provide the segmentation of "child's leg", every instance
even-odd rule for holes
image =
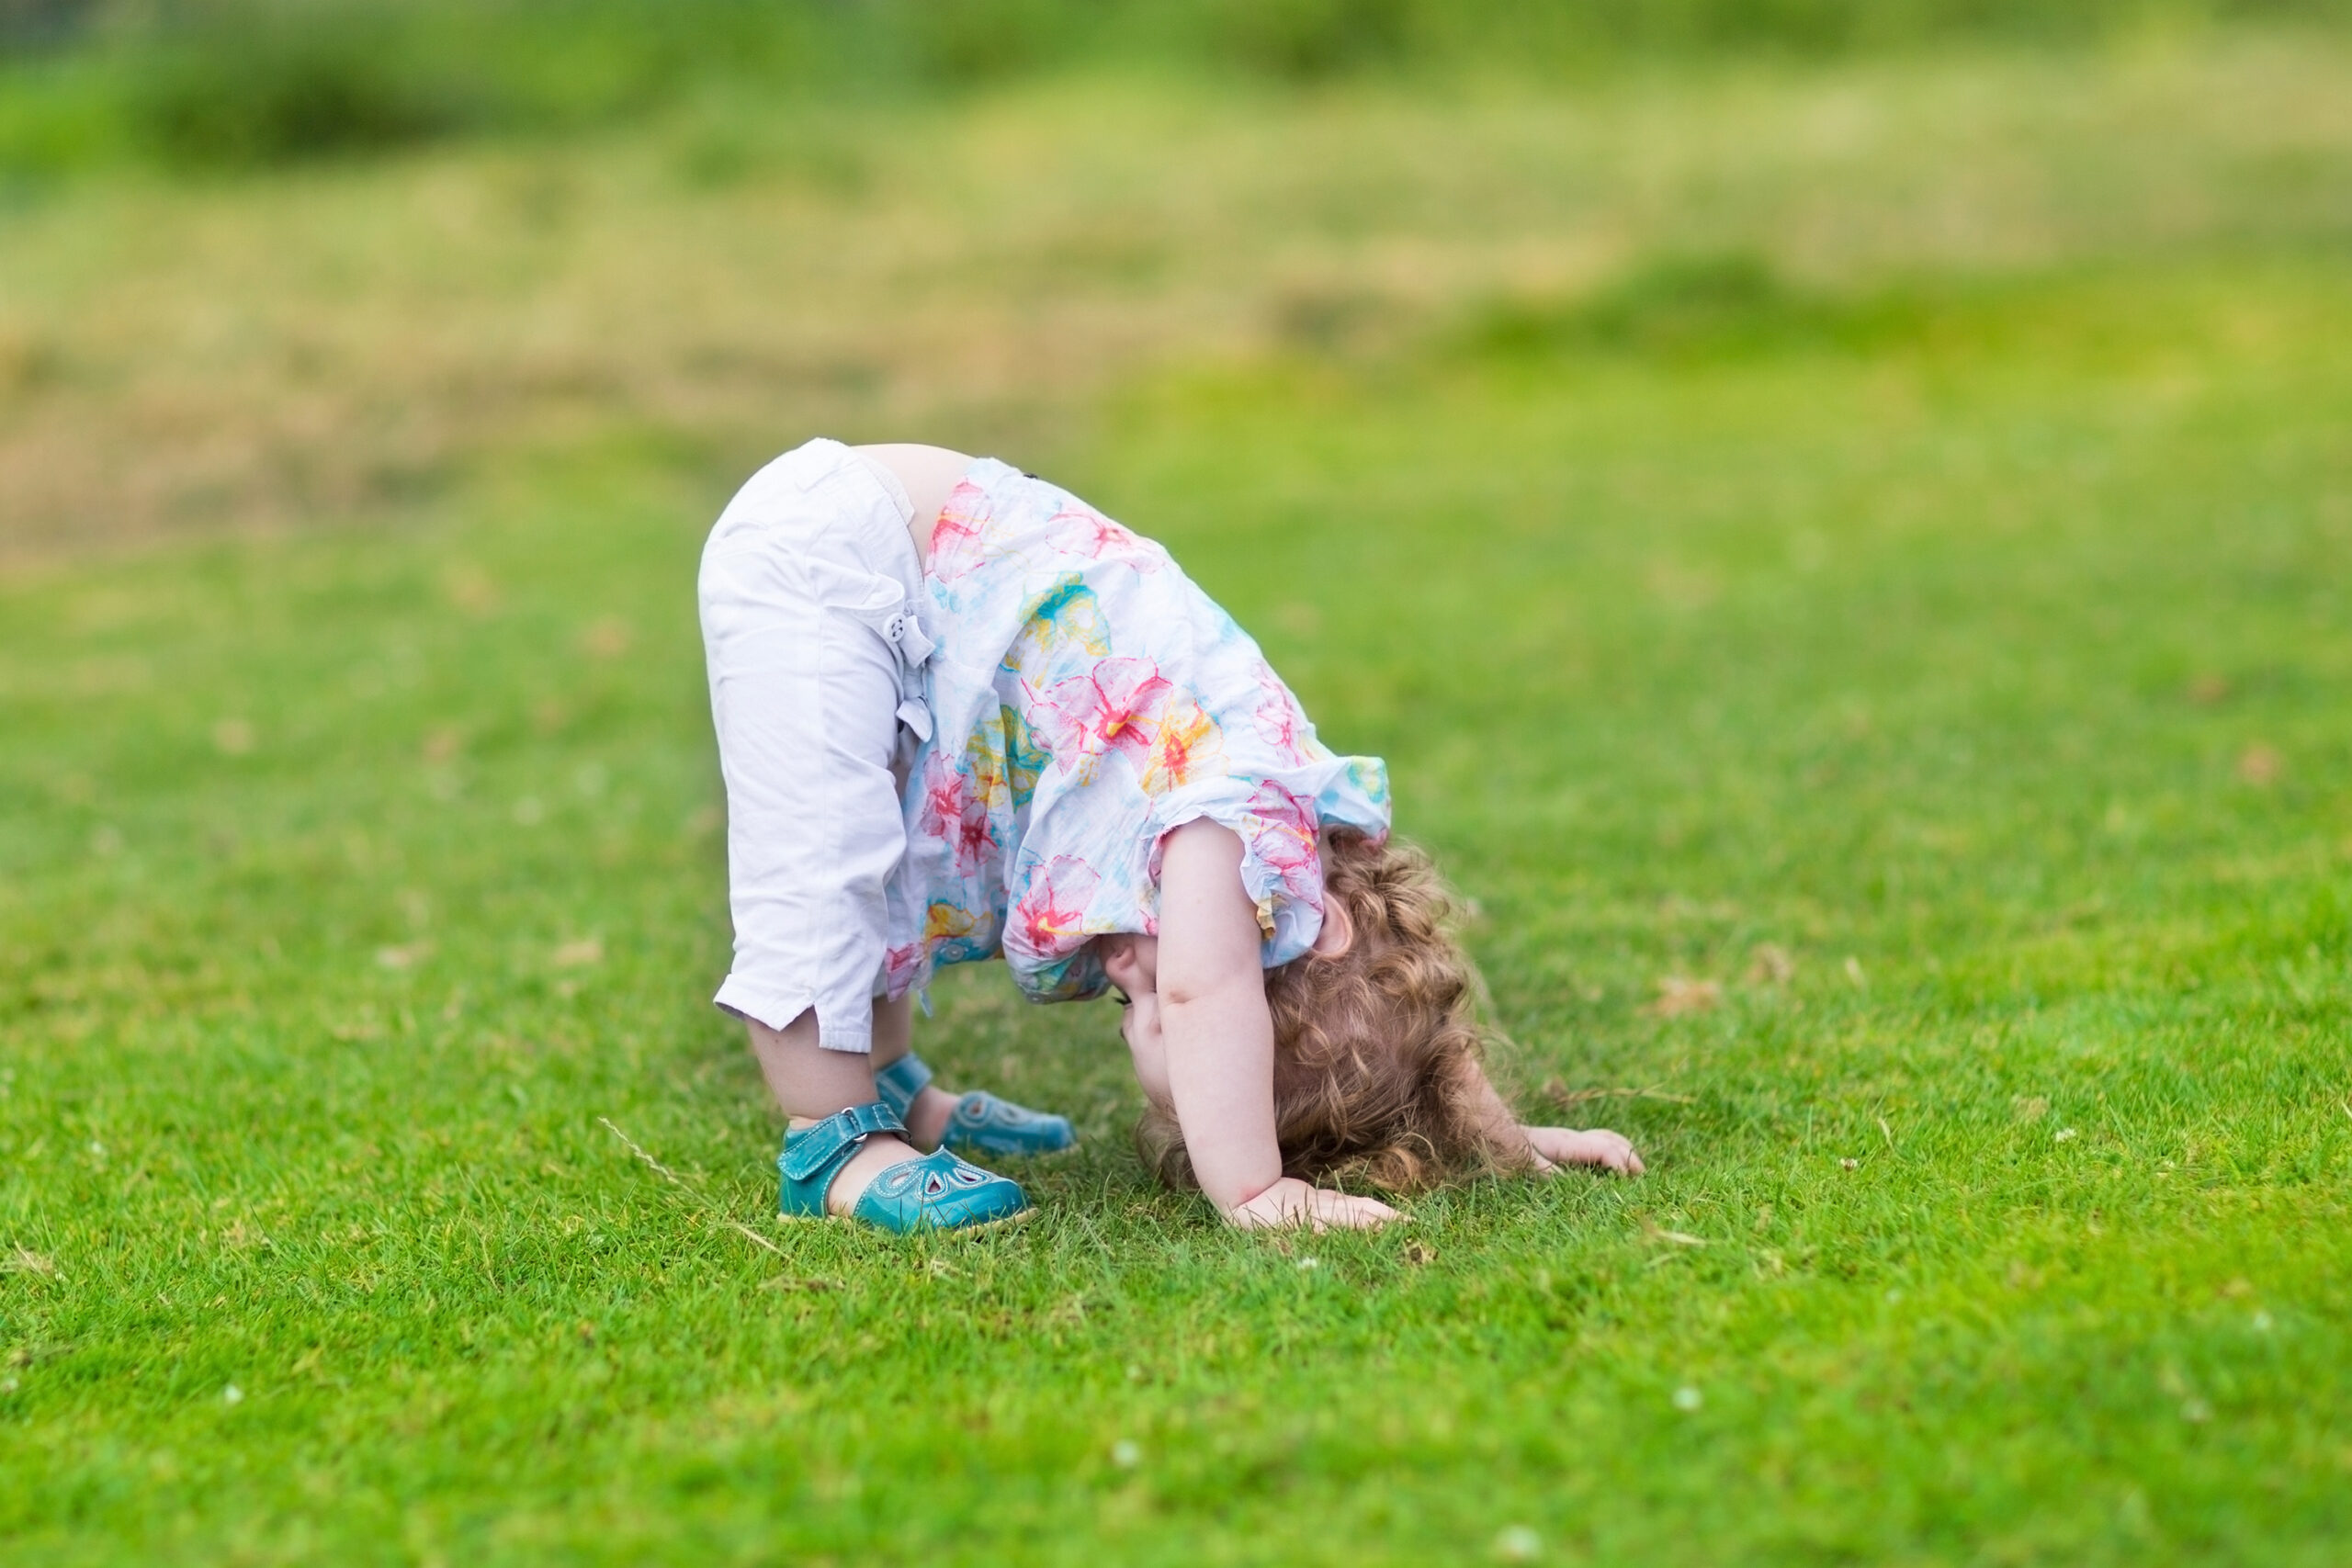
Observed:
[[[905,1055],[910,1048],[912,998],[893,1002],[879,998],[874,1001],[874,1049],[871,1056],[819,1048],[814,1011],[805,1013],[784,1032],[749,1022],[752,1047],[770,1089],[796,1129],[836,1111],[877,1099],[873,1072]],[[849,1213],[867,1182],[888,1167],[937,1146],[956,1098],[927,1085],[906,1114],[909,1139],[874,1134],[828,1190],[827,1207],[835,1213]]]
[[[820,1048],[815,1011],[805,1012],[781,1032],[747,1020],[752,1048],[771,1090],[796,1130],[852,1106],[867,1104],[877,1099],[872,1072],[877,1059],[884,1064],[905,1053],[909,1032],[904,1004],[876,1003],[876,1055]],[[917,1150],[899,1138],[878,1133],[868,1137],[826,1190],[826,1208],[834,1214],[850,1214],[867,1184],[888,1168],[917,1156]],[[888,1023],[883,1010],[897,1008],[896,1048],[887,1057],[879,1054]],[[936,1145],[937,1125],[927,1139],[918,1138],[926,1147]]]
[[[873,1004],[874,1046],[869,1061],[876,1073],[908,1055],[911,1048],[913,998],[910,994],[894,1002],[877,998]],[[957,1100],[936,1086],[927,1083],[913,1100],[904,1115],[910,1143],[923,1150],[936,1148]]]
[[[900,1054],[908,1032],[903,1008],[876,1010],[871,995],[888,942],[887,886],[904,852],[904,829],[893,769],[905,690],[899,652],[872,622],[910,592],[888,564],[910,556],[901,518],[861,460],[833,448],[801,450],[763,469],[730,504],[705,551],[699,586],[715,724],[728,801],[729,902],[735,931],[735,961],[717,1000],[749,1022],[752,1047],[780,1105],[800,1127],[877,1100],[871,1053],[876,1021],[891,1026]],[[874,1175],[918,1156],[904,1138],[869,1134],[826,1187],[826,1208],[848,1213]]]
[[[917,1062],[913,1077],[921,1085],[906,1099],[907,1075],[893,1075],[888,1070],[910,1054],[912,997],[893,1003],[876,999],[873,1009],[874,1046],[871,1062],[885,1099],[895,1105],[905,1100],[901,1113],[910,1143],[926,1151],[946,1145],[960,1155],[1033,1156],[1057,1152],[1075,1145],[1075,1133],[1067,1117],[1030,1110],[984,1091],[958,1092],[931,1079],[928,1066]]]

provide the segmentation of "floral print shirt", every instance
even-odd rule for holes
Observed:
[[[935,647],[923,671],[931,733],[914,750],[902,802],[910,845],[891,888],[886,990],[895,998],[926,983],[934,966],[1003,956],[1023,991],[1038,1001],[1093,998],[1107,987],[1091,942],[1107,933],[1156,934],[1159,843],[1174,828],[1204,818],[1231,828],[1244,843],[1243,881],[1258,909],[1268,968],[1303,955],[1320,930],[1324,905],[1317,831],[1334,825],[1385,837],[1390,818],[1385,765],[1377,758],[1339,757],[1319,742],[1299,705],[1239,626],[1179,570],[1169,554],[1057,488],[989,458],[969,468],[933,526],[923,618]]]

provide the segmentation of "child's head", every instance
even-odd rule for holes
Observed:
[[[1512,1151],[1490,1147],[1477,1097],[1482,1037],[1474,1018],[1475,983],[1470,964],[1453,938],[1453,902],[1425,853],[1392,839],[1377,844],[1357,833],[1332,834],[1322,853],[1328,929],[1314,951],[1266,976],[1275,1038],[1274,1102],[1284,1174],[1311,1180],[1331,1174],[1401,1191],[1429,1186],[1468,1168],[1511,1162]],[[1154,1102],[1136,1130],[1143,1156],[1171,1186],[1193,1185],[1190,1164],[1173,1112]]]

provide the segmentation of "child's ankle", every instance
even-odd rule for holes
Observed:
[[[934,1085],[926,1085],[910,1105],[904,1118],[908,1142],[925,1151],[935,1149],[939,1145],[957,1103],[957,1097],[943,1090]]]

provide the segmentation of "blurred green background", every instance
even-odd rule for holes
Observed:
[[[2351,1532],[2352,781],[2352,22],[2344,5],[1631,0],[873,0],[0,5],[0,1562],[2087,1562],[2333,1563]],[[1412,1201],[1412,1226],[1370,1238],[1242,1238],[1147,1180],[1125,1141],[1136,1097],[1102,1009],[1024,1009],[986,971],[945,982],[922,1047],[945,1074],[1070,1111],[1085,1148],[1019,1173],[1044,1210],[1021,1234],[960,1247],[773,1224],[775,1119],[711,989],[726,961],[722,823],[691,597],[701,534],[744,473],[814,433],[997,451],[1159,538],[1263,643],[1335,745],[1389,757],[1401,821],[1472,897],[1509,1079],[1532,1114],[1626,1130],[1651,1161],[1643,1183],[1487,1183]]]
[[[816,100],[961,91],[1044,72],[1112,63],[1184,72],[1238,72],[1296,84],[1374,73],[1503,72],[1538,80],[1663,59],[1733,54],[1804,59],[1990,41],[2093,44],[2233,20],[2342,22],[2345,0],[2085,0],[2053,6],[2019,0],[1594,0],[1577,5],[1526,0],[683,0],[657,6],[636,0],[10,0],[0,11],[0,38],[18,58],[0,158],[34,167],[69,166],[133,155],[204,167],[268,164],[487,130],[573,131],[727,88]]]

